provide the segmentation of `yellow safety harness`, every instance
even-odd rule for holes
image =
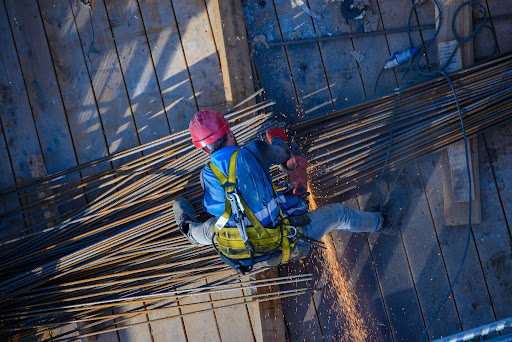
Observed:
[[[239,150],[236,150],[230,158],[228,178],[211,162],[209,163],[210,167],[214,174],[220,182],[225,191],[226,197],[224,212],[215,225],[215,232],[217,239],[219,253],[231,259],[247,259],[272,253],[278,250],[282,250],[282,258],[281,263],[288,263],[290,256],[290,249],[294,246],[297,241],[296,237],[302,233],[301,229],[290,225],[288,219],[284,217],[282,210],[280,210],[281,224],[274,228],[265,228],[257,218],[247,204],[241,195],[237,193],[236,186],[236,160]],[[233,213],[233,209],[242,211],[241,220],[243,221],[245,215],[251,224],[249,227],[237,221],[237,227],[224,227]],[[243,238],[244,231],[245,229],[246,238],[250,243],[248,244]],[[238,203],[239,208],[233,208],[233,203]],[[274,193],[277,199],[277,194],[274,188]]]

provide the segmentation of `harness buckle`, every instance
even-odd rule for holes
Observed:
[[[287,237],[290,238],[294,238],[296,237],[298,232],[297,228],[293,226],[287,226],[289,225],[285,226],[285,229],[289,229],[293,230],[293,233],[292,234],[288,234]]]

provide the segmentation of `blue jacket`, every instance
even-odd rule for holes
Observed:
[[[299,215],[307,212],[307,206],[298,196],[285,196],[281,194],[275,195],[271,181],[269,170],[264,170],[255,156],[258,152],[255,142],[251,142],[244,147],[232,146],[225,147],[212,153],[210,157],[214,164],[227,178],[230,158],[233,153],[239,149],[236,164],[237,189],[239,193],[264,227],[271,228],[275,227],[279,221],[279,212],[281,208],[285,216]],[[224,190],[208,164],[203,168],[202,177],[205,192],[203,204],[206,211],[218,218],[224,213],[226,200]],[[225,227],[237,227],[232,216]],[[252,224],[245,218],[247,227]]]

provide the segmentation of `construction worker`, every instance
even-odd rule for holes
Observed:
[[[308,213],[306,204],[299,197],[307,192],[307,159],[297,148],[291,148],[283,129],[276,127],[266,131],[268,141],[255,140],[242,147],[238,146],[236,139],[229,127],[229,123],[221,113],[211,110],[202,110],[195,114],[189,125],[190,132],[194,145],[210,155],[211,161],[202,169],[201,182],[205,192],[203,203],[205,210],[213,216],[205,222],[198,222],[193,206],[185,198],[176,198],[174,204],[175,219],[182,233],[195,245],[214,245],[224,261],[241,273],[250,271],[253,266],[270,267],[296,260],[307,256],[312,245],[318,245],[320,239],[334,229],[359,233],[366,232],[381,232],[392,236],[398,232],[400,220],[407,204],[407,187],[397,182],[383,208],[383,213],[352,210],[340,204],[329,204]],[[285,165],[289,172],[288,180],[293,188],[285,193],[275,191],[269,171],[271,164]]]

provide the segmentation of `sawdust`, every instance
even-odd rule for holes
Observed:
[[[298,40],[302,38],[302,32],[300,30],[297,30],[293,31],[290,35],[290,39],[293,40]]]
[[[356,60],[359,63],[363,62],[366,57],[366,56],[362,54],[358,51],[356,50],[352,50],[354,51],[350,51],[350,53]]]
[[[364,32],[371,32],[376,31],[378,27],[379,17],[379,16],[375,14],[370,10],[369,9],[363,20],[364,28]]]
[[[340,27],[340,31],[343,33],[350,33],[352,30],[351,25],[346,23],[342,23]]]
[[[328,276],[328,284],[324,288],[326,295],[331,296],[339,305],[330,309],[337,312],[335,319],[338,325],[343,327],[344,341],[367,342],[370,338],[366,324],[359,309],[359,305],[358,300],[351,289],[350,283],[343,273],[337,255],[336,250],[331,238],[328,235],[321,238],[327,249],[321,251],[319,258],[320,263],[327,272],[325,272]],[[318,207],[310,187],[308,186],[309,195],[308,200],[311,211]]]

